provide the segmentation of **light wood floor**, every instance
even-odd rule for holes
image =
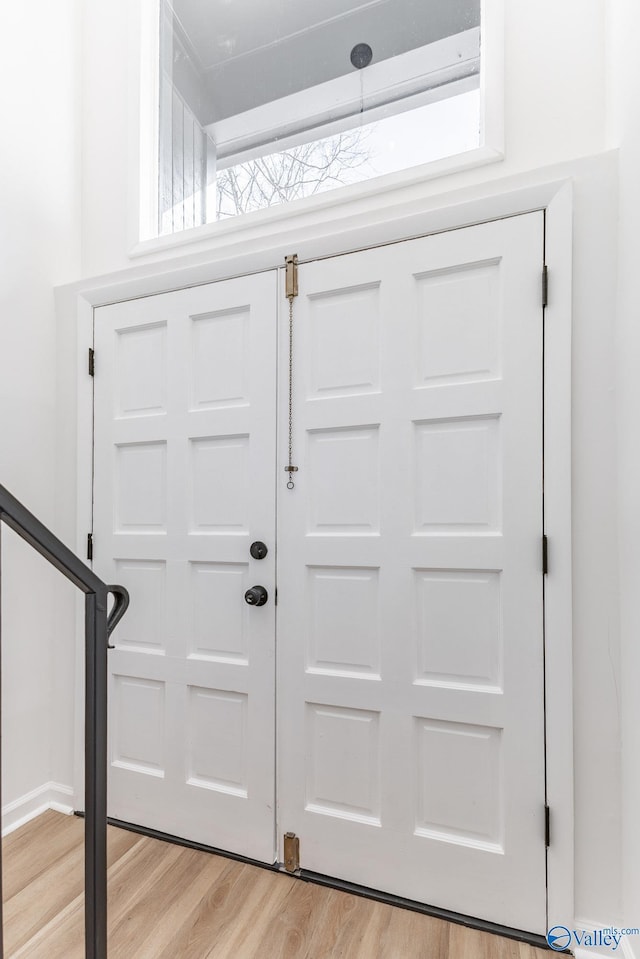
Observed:
[[[109,959],[548,959],[550,953],[533,947],[253,867],[109,827]],[[83,821],[50,811],[4,839],[5,956],[9,959],[83,959]]]

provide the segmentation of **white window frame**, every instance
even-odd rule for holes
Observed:
[[[139,79],[138,95],[132,96],[129,123],[131,203],[129,229],[129,257],[133,259],[212,238],[232,235],[236,243],[244,232],[254,235],[256,228],[268,236],[275,230],[282,231],[302,213],[312,214],[338,207],[345,208],[366,199],[378,207],[388,204],[394,192],[413,184],[503,160],[504,156],[504,0],[481,0],[480,129],[480,147],[466,152],[336,189],[325,193],[169,235],[157,237],[158,209],[157,186],[158,178],[159,46],[160,0],[139,0],[131,5],[130,37],[130,76]],[[236,158],[242,149],[234,151],[234,162],[242,162]]]

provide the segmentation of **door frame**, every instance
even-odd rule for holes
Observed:
[[[88,348],[93,344],[94,309],[107,304],[271,269],[283,270],[284,255],[297,252],[300,261],[341,254],[539,210],[545,213],[545,259],[549,273],[549,299],[545,311],[544,399],[544,531],[549,541],[549,567],[545,582],[545,710],[547,801],[550,808],[551,843],[547,851],[548,928],[574,917],[574,835],[571,469],[571,363],[573,196],[572,179],[566,176],[539,182],[525,176],[425,198],[420,204],[397,205],[382,213],[362,211],[341,222],[338,211],[334,223],[293,222],[287,233],[261,234],[249,230],[245,241],[228,249],[222,235],[210,249],[163,261],[161,270],[154,262],[57,290],[58,308],[67,343],[74,342],[73,396],[62,399],[76,430],[76,550],[84,558],[92,517],[93,435],[93,381],[87,373]],[[82,808],[83,756],[82,609],[76,606],[76,673],[74,771],[75,808]]]

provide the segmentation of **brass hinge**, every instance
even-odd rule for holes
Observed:
[[[542,538],[542,569],[543,575],[547,575],[548,571],[548,539],[545,533]]]
[[[545,847],[549,848],[550,844],[550,808],[546,803],[544,808],[545,812]]]
[[[300,842],[295,833],[288,832],[284,834],[284,865],[287,872],[294,873],[300,869]]]
[[[286,296],[289,300],[298,296],[298,256],[294,254],[285,257],[286,270],[285,283]]]
[[[542,272],[542,306],[545,307],[548,305],[548,268],[546,264],[544,264]]]
[[[87,560],[92,562],[93,558],[93,534],[89,533],[87,537]]]
[[[93,348],[89,348],[88,355],[88,369],[89,375],[93,377],[95,374],[95,352]]]

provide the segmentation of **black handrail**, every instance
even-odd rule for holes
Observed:
[[[85,594],[85,959],[107,959],[107,653],[109,636],[127,609],[129,602],[127,590],[120,586],[108,586],[10,493],[0,484],[0,528],[5,523],[81,590]],[[0,959],[3,959],[3,923],[0,915]],[[2,900],[2,860],[0,847],[0,909]],[[108,613],[108,594],[115,597],[113,609]]]

